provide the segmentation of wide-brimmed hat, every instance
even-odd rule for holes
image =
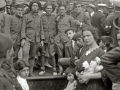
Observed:
[[[33,4],[33,3],[37,3],[39,7],[39,9],[43,8],[41,7],[41,3],[37,0],[34,0],[30,2],[29,5],[30,11],[31,9],[31,8]]]
[[[46,2],[43,6],[43,10],[45,11],[47,10],[45,10],[47,6],[51,5],[53,10],[52,12],[55,10],[56,6],[56,5],[50,2]]]
[[[0,3],[0,8],[2,8],[6,6],[6,2],[2,1]]]

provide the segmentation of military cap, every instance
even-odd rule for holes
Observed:
[[[4,57],[6,55],[7,51],[11,49],[13,45],[13,41],[12,41],[11,37],[4,34],[0,33],[0,57]]]
[[[15,5],[15,8],[24,8],[24,5],[22,4],[19,4]]]
[[[107,5],[102,3],[96,5],[99,7],[107,7]]]
[[[0,8],[2,8],[6,6],[6,2],[2,1],[0,1]]]
[[[44,12],[45,11],[47,10],[45,10],[47,6],[51,5],[53,10],[52,12],[55,10],[56,6],[55,4],[48,2],[46,2],[43,7]]]
[[[89,7],[95,9],[95,5],[91,4],[87,4],[89,5],[86,5],[86,7]]]

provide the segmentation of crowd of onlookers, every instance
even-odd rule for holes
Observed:
[[[37,0],[33,0],[28,4],[22,3],[24,4],[18,4],[14,1],[11,5],[7,5],[7,0],[0,2],[0,58],[0,86],[1,90],[29,90],[29,86],[27,83],[26,78],[35,76],[33,72],[35,67],[39,68],[40,71],[38,76],[45,75],[46,71],[46,66],[52,68],[52,72],[53,76],[62,75],[67,76],[68,84],[64,90],[120,90],[120,66],[119,62],[120,54],[119,56],[120,50],[120,0],[115,0],[113,6],[109,7],[105,4],[101,3],[100,4],[86,3],[72,1],[57,3],[56,0],[50,0],[43,5]]]

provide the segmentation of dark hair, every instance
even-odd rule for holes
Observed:
[[[16,71],[20,71],[21,70],[25,67],[29,67],[29,63],[28,65],[24,60],[20,60],[14,64],[14,67]]]
[[[75,32],[75,29],[71,27],[67,29],[66,28],[65,33],[67,33],[69,31]]]
[[[59,7],[60,8],[61,7],[65,7],[65,10],[67,8],[66,4],[59,4],[58,8]]]
[[[89,26],[82,29],[84,30],[82,32],[86,31],[90,31],[91,32],[93,36],[96,41],[96,43],[99,38],[98,33],[98,29],[92,26]]]
[[[45,8],[46,10],[47,6],[52,6],[52,13],[54,11],[56,7],[55,4],[48,2],[44,4],[43,9],[44,11],[46,11]]]
[[[30,2],[29,5],[30,11],[32,6],[34,3],[37,3],[39,7],[39,9],[43,8],[41,7],[41,3],[37,0],[34,0]]]

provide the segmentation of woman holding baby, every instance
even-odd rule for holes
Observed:
[[[97,61],[99,61],[101,60],[96,61],[98,60],[95,60],[96,57],[99,58],[104,54],[104,51],[101,49],[99,47],[97,43],[98,36],[97,33],[97,29],[93,27],[88,27],[84,28],[84,29],[82,33],[83,33],[83,38],[84,42],[88,48],[89,49],[85,50],[81,53],[82,55],[76,66],[77,75],[79,80],[79,82],[76,88],[76,90],[106,90],[106,86],[105,83],[106,79],[106,75],[104,71],[104,69],[103,69],[98,72],[94,72],[94,71],[91,73],[87,72],[89,73],[80,73],[85,71],[83,69],[83,64],[85,61],[89,63],[89,66],[94,66],[94,65],[93,61],[97,63],[99,62]],[[91,69],[94,70],[94,69],[95,68]],[[98,63],[100,64],[100,62]],[[97,69],[99,69],[98,67]]]

